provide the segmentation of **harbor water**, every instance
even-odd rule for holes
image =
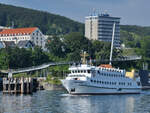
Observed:
[[[89,95],[90,96],[85,95],[79,96],[72,96],[68,94],[64,91],[49,91],[43,90],[45,91],[39,91],[30,95],[4,95],[0,92],[0,113],[150,113],[150,93],[148,92],[143,92],[142,94],[130,95],[97,95],[93,96]]]

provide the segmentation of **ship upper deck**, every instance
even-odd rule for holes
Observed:
[[[98,67],[85,64],[80,64],[82,65],[72,66],[69,68],[70,71],[75,70],[92,70],[104,72],[115,73],[125,74],[126,72],[127,71],[117,68],[110,67],[112,68],[108,67],[106,67],[98,66]]]

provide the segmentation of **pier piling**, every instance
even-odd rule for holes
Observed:
[[[3,93],[14,94],[31,94],[33,91],[33,82],[32,78],[28,77],[29,78],[20,77],[22,78],[3,78]]]

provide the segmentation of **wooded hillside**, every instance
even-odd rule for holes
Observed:
[[[84,26],[85,25],[67,18],[62,16],[56,15],[46,12],[29,9],[25,8],[17,7],[9,5],[0,4],[0,26],[11,26],[13,21],[16,28],[21,27],[39,27],[41,31],[45,34],[51,34],[49,35],[56,34],[65,34],[71,32],[81,32],[83,33]]]

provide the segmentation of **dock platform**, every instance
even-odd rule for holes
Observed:
[[[13,94],[31,94],[33,91],[33,79],[29,77],[27,78],[22,77],[20,78],[3,78],[3,93],[6,94],[4,93]]]

